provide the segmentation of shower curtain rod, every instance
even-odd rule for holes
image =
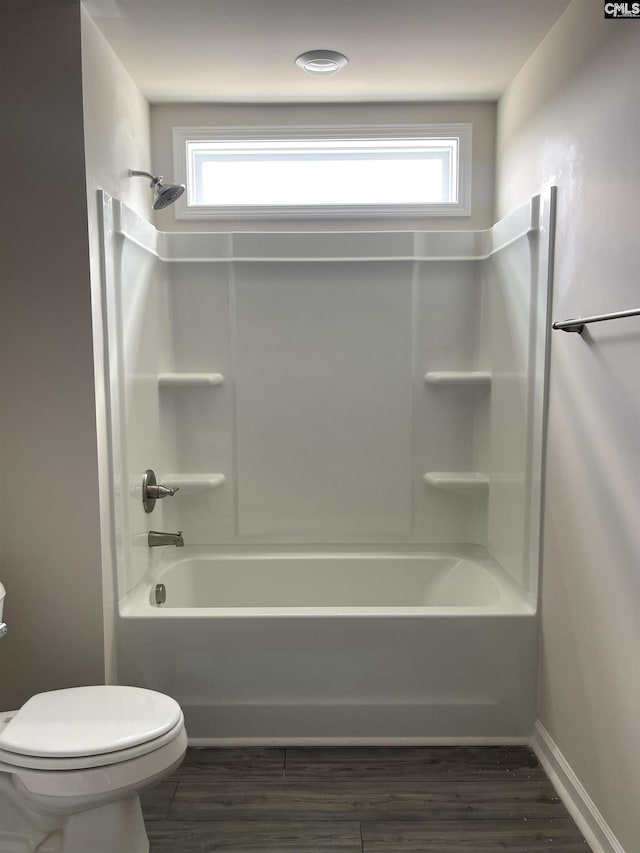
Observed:
[[[605,314],[595,315],[590,317],[570,319],[562,321],[555,321],[551,327],[555,330],[562,330],[566,332],[574,332],[581,334],[586,324],[640,315],[640,308],[639,308]]]

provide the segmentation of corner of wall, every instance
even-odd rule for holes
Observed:
[[[580,781],[578,777],[561,751],[541,722],[537,719],[531,741],[531,746],[550,779],[557,793],[594,853],[625,853],[624,849]]]
[[[108,366],[105,359],[105,338],[103,310],[103,276],[100,238],[98,189],[126,202],[139,215],[148,220],[151,216],[151,193],[146,180],[128,178],[128,168],[150,171],[149,105],[83,6],[81,19],[84,128],[91,288],[92,294],[92,321],[94,333],[94,369],[95,373],[102,565],[103,569],[103,601],[106,680],[111,682],[115,668],[115,646],[113,638],[113,626],[116,603],[115,588],[115,548],[113,532],[109,438],[108,433]]]

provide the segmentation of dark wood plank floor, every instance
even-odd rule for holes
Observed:
[[[142,796],[151,853],[294,853],[461,853],[465,851],[513,853],[588,853],[589,848],[563,806],[532,751],[525,747],[429,747],[405,748],[190,749],[181,767],[167,780]]]

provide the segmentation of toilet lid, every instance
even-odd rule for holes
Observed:
[[[177,725],[182,715],[180,707],[172,698],[158,692],[134,687],[101,685],[66,689],[38,694],[28,700],[0,733],[0,749],[24,755],[59,758],[95,755],[114,752],[144,743],[159,737]]]

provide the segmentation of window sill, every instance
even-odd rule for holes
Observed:
[[[293,218],[320,219],[335,219],[407,217],[469,217],[471,212],[467,205],[452,203],[427,205],[395,205],[277,206],[231,206],[217,207],[176,205],[175,215],[177,220],[202,220],[289,219]]]

